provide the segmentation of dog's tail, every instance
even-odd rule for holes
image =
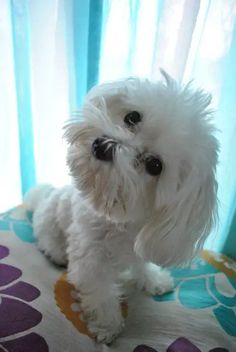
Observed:
[[[42,184],[33,188],[26,193],[24,197],[24,205],[26,205],[27,209],[33,211],[38,207],[42,200],[43,200],[48,197],[55,188],[51,185],[47,184]]]

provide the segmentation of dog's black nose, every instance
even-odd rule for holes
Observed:
[[[116,145],[117,143],[108,137],[104,136],[96,139],[95,140],[92,145],[92,152],[95,158],[102,161],[109,161],[109,162],[113,161],[115,150]]]

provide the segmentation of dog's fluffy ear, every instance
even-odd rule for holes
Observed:
[[[215,129],[211,122],[211,112],[208,108],[212,97],[202,91],[191,92],[189,84],[180,94],[184,95],[186,101],[188,101],[193,126],[198,126],[198,130],[193,129],[197,139],[194,143],[194,133],[192,142],[194,147],[188,141],[185,148],[188,149],[188,158],[181,161],[176,158],[170,161],[171,166],[169,170],[170,175],[169,179],[164,173],[161,180],[157,183],[156,202],[150,218],[137,236],[135,244],[135,250],[137,254],[146,260],[164,266],[181,265],[189,262],[203,245],[217,219],[217,194],[216,169],[219,145],[217,140],[214,136]],[[166,80],[167,88],[176,90],[176,82],[163,72]],[[172,168],[175,163],[175,170]],[[200,149],[196,149],[198,144]]]
[[[67,122],[64,127],[64,132],[63,137],[69,145],[72,145],[77,140],[79,131],[79,126],[77,121],[73,120],[68,122]]]
[[[168,204],[164,204],[156,209],[151,218],[138,234],[135,245],[135,250],[137,254],[146,260],[150,261],[162,266],[176,266],[188,263],[202,246],[217,218],[217,183],[215,179],[215,171],[213,168],[210,173],[206,175],[202,175],[200,171],[198,174],[195,170],[190,170],[187,178],[182,181],[181,187],[172,201]]]

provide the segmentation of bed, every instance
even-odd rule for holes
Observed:
[[[236,262],[219,253],[204,251],[192,264],[189,268],[171,270],[175,280],[175,291],[161,296],[148,296],[143,292],[132,295],[123,309],[126,316],[126,327],[118,339],[108,346],[96,343],[84,324],[80,319],[79,306],[75,299],[74,288],[67,282],[65,269],[54,266],[36,248],[31,222],[32,214],[21,205],[0,215],[0,352],[91,352],[95,351],[136,352],[236,352]]]

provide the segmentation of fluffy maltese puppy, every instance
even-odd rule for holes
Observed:
[[[129,277],[136,286],[152,294],[161,294],[173,289],[173,281],[169,273],[160,267],[175,266],[188,262],[202,245],[216,219],[216,196],[217,186],[215,175],[217,160],[218,143],[214,135],[215,129],[211,121],[210,96],[200,90],[193,90],[189,84],[183,88],[164,72],[164,81],[156,82],[134,78],[100,85],[92,89],[87,96],[79,118],[68,123],[65,128],[65,137],[69,145],[67,157],[67,161],[73,180],[73,185],[58,189],[48,186],[40,186],[29,193],[25,201],[34,212],[33,225],[39,248],[57,264],[68,264],[68,279],[76,287],[83,314],[91,331],[99,341],[109,343],[122,329],[124,322],[120,308],[120,300],[124,292],[122,281]]]

